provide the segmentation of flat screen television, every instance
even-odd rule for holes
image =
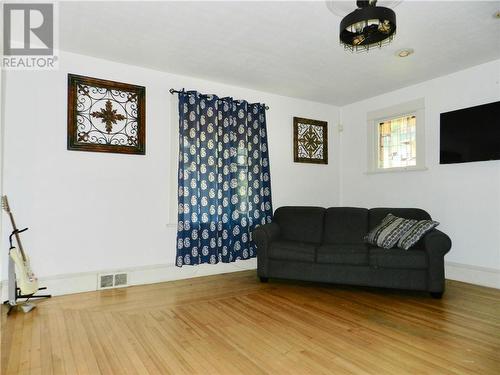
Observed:
[[[500,160],[500,101],[444,113],[440,114],[440,164],[446,164],[472,162],[492,160]]]

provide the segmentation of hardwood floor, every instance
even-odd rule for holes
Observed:
[[[420,293],[272,280],[267,284],[259,284],[254,270],[236,273],[142,286],[57,297],[39,303],[32,313],[17,312],[7,318],[4,310],[2,314],[1,374],[212,374],[342,374],[346,373],[367,374],[500,374],[500,291],[452,281],[447,281],[447,291],[442,300],[431,299],[426,293]]]

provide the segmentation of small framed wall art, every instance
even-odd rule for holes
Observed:
[[[68,150],[73,150],[133,154],[145,154],[145,87],[77,75],[68,74],[68,107],[67,146]]]
[[[328,164],[328,141],[327,122],[303,118],[295,117],[293,118],[294,144],[294,162],[322,164]]]

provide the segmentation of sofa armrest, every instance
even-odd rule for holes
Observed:
[[[432,293],[442,294],[444,292],[445,284],[444,255],[451,249],[452,242],[448,235],[438,230],[434,229],[425,235],[423,239],[424,248],[427,254],[429,263],[428,270],[428,280],[427,284],[428,290]]]
[[[257,247],[258,253],[262,253],[265,254],[270,243],[274,241],[280,237],[280,229],[277,223],[272,222],[268,224],[262,225],[256,228],[252,233],[252,240],[256,243]]]
[[[276,240],[280,237],[280,229],[277,223],[272,222],[258,227],[252,232],[252,238],[257,247],[258,276],[263,277],[268,277],[268,251],[270,243]]]
[[[429,256],[443,256],[450,251],[452,244],[451,240],[448,235],[436,229],[434,229],[425,235],[423,239],[424,248]]]

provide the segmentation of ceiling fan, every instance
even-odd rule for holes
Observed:
[[[368,51],[375,47],[381,47],[391,42],[395,35],[396,31],[396,14],[391,8],[383,6],[378,6],[379,3],[394,7],[403,1],[383,1],[377,2],[377,0],[359,0],[355,2],[358,8],[344,16],[340,23],[339,37],[341,42],[346,50],[355,51]],[[342,1],[327,1],[327,7],[336,15],[343,16],[348,9],[346,6],[353,3]]]

